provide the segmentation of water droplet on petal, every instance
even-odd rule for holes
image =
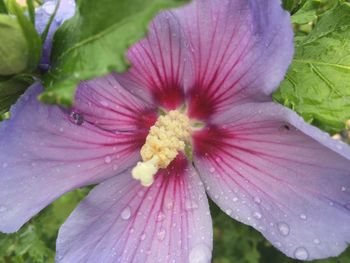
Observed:
[[[253,212],[255,213],[253,214],[255,218],[259,219],[263,218],[262,217],[261,213],[257,212]]]
[[[156,220],[157,222],[161,222],[165,220],[166,217],[164,213],[162,211],[158,213]]]
[[[188,210],[193,210],[197,208],[198,208],[198,205],[197,204],[194,200],[188,199],[185,201],[185,210],[190,211]]]
[[[141,240],[145,240],[146,236],[146,234],[144,232],[140,237]]]
[[[342,193],[343,192],[345,192],[347,188],[343,186],[341,188]]]
[[[308,217],[304,214],[300,214],[300,218],[303,220],[306,220],[307,218]]]
[[[254,200],[255,203],[260,204],[261,203],[261,199],[259,197],[255,197]]]
[[[173,206],[173,202],[170,200],[169,200],[165,203],[165,207],[170,210],[170,208],[171,210]]]
[[[6,162],[2,164],[2,166],[3,168],[7,168],[8,166],[8,164]]]
[[[294,252],[294,255],[296,259],[303,260],[307,260],[309,256],[308,251],[307,252],[306,248],[302,247],[298,247]]]
[[[232,201],[235,202],[239,201],[238,200],[238,198],[237,197],[233,197]]]
[[[198,244],[191,249],[189,256],[189,263],[210,263],[212,254],[211,250],[206,244],[202,243]]]
[[[110,156],[106,156],[105,159],[105,163],[107,164],[111,163],[112,159]]]
[[[109,106],[109,103],[106,101],[102,101],[100,102],[102,106],[107,107]]]
[[[73,120],[75,124],[79,126],[83,124],[84,120],[84,116],[81,114],[76,112],[72,112],[71,115],[70,115]]]
[[[289,232],[290,232],[290,228],[288,224],[284,222],[279,222],[277,225],[279,232],[282,236],[288,236]]]
[[[0,206],[0,213],[6,212],[7,210],[8,209],[4,206]]]
[[[158,240],[163,241],[166,235],[166,230],[163,228],[162,228],[158,231],[157,236]]]
[[[125,207],[121,213],[121,215],[120,215],[123,220],[128,220],[131,216],[131,210],[129,206]]]
[[[319,239],[318,240],[317,238],[313,240],[314,243],[318,245],[319,244],[321,243]]]

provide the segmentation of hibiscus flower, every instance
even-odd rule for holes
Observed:
[[[293,36],[288,13],[282,10],[279,0],[195,0],[191,4],[173,11],[162,12],[151,23],[148,36],[130,48],[127,55],[132,65],[128,73],[111,75],[80,83],[72,110],[40,104],[35,97],[43,90],[40,84],[34,84],[11,110],[11,119],[0,125],[0,231],[13,233],[43,208],[61,195],[76,188],[94,184],[98,184],[72,213],[60,229],[57,242],[56,262],[210,262],[212,247],[212,223],[208,204],[207,195],[229,216],[258,230],[276,247],[288,256],[304,260],[334,256],[343,251],[350,240],[350,148],[309,124],[292,111],[271,101],[271,95],[283,78],[293,54]]]

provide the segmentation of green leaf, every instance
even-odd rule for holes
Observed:
[[[47,103],[58,103],[67,106],[72,105],[76,87],[80,80],[85,80],[104,75],[113,71],[123,71],[127,69],[128,65],[124,54],[128,47],[144,36],[149,22],[160,9],[175,7],[188,1],[186,0],[101,0],[97,1],[93,0],[85,0],[83,1],[78,1],[78,9],[74,17],[68,21],[56,32],[52,57],[52,62],[54,66],[44,79],[44,83],[47,90],[40,96],[41,100]]]
[[[320,5],[320,1],[318,0],[310,0],[312,1],[307,1],[302,7],[301,9],[300,9],[291,17],[292,23],[299,24],[305,24],[314,21],[317,17],[317,12],[318,8]]]
[[[3,14],[1,13],[6,14],[7,14],[7,10],[4,0],[0,0],[0,14]]]
[[[15,0],[11,0],[8,2],[8,6],[16,16],[18,22],[21,27],[23,34],[26,40],[29,52],[28,54],[27,65],[26,71],[31,71],[36,69],[41,57],[41,49],[42,47],[41,40],[34,26],[27,17],[24,13],[23,9],[17,4]]]
[[[42,211],[39,215],[34,218],[23,227],[16,233],[9,235],[0,233],[0,263],[16,263],[21,262],[50,263],[54,263],[55,249],[55,245],[57,234],[59,228],[79,202],[88,192],[89,188],[79,189],[64,195]]]
[[[10,107],[16,102],[20,95],[22,95],[28,86],[29,86],[33,83],[33,79],[31,77],[27,76],[15,76],[17,77],[5,78],[0,78],[0,120],[1,120],[5,117],[2,117],[5,113],[9,111]]]
[[[8,15],[0,14],[0,37],[1,41],[0,48],[0,75],[10,75],[22,72],[26,69],[29,55],[29,50],[26,39],[23,33],[19,23],[17,19]]]
[[[26,0],[26,2],[28,9],[29,16],[31,21],[34,26],[35,24],[35,8],[33,0]]]
[[[325,13],[308,36],[298,39],[296,46],[296,53],[293,62],[285,79],[282,83],[279,90],[273,95],[275,100],[293,109],[303,116],[307,121],[331,133],[341,131],[344,127],[345,120],[350,119],[350,12],[350,3],[342,3],[333,9]]]
[[[308,0],[283,0],[282,3],[284,9],[288,11],[292,14],[296,13],[299,9],[301,9]]]

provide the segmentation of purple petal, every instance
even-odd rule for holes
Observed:
[[[119,132],[102,129],[85,120],[83,115],[78,112],[69,112],[58,107],[44,105],[38,102],[36,98],[42,89],[40,85],[36,84],[29,89],[11,111],[11,120],[1,123],[0,134],[0,228],[1,232],[13,232],[19,229],[25,222],[60,195],[75,188],[99,182],[105,179],[116,175],[135,164],[139,157],[139,150],[144,142],[146,136],[145,132],[136,130]]]
[[[270,94],[276,89],[283,78],[293,54],[293,34],[288,13],[282,10],[280,0],[267,0],[263,1],[249,0],[197,0],[184,8],[180,8],[176,12],[189,43],[189,48],[192,52],[193,73],[190,85],[187,89],[190,97],[189,106],[189,113],[193,118],[206,119],[214,113],[231,107],[232,103],[256,100],[270,100]]]
[[[144,132],[146,138],[150,127],[155,123],[157,116],[157,108],[153,105],[148,104],[144,101],[136,97],[127,90],[122,87],[116,79],[115,75],[111,74],[106,76],[89,81],[85,81],[81,83],[75,97],[75,102],[74,109],[84,114],[84,119],[103,129],[123,131],[133,131],[138,130]]]
[[[188,50],[185,46],[185,42],[181,28],[177,19],[172,12],[163,12],[153,20],[150,26],[148,36],[129,49],[128,54],[128,58],[132,64],[128,73],[118,76],[122,85],[142,97],[154,102],[167,109],[174,109],[180,106],[184,100],[184,86],[190,70],[185,70],[186,61],[188,60]]]
[[[47,69],[50,63],[50,59],[52,43],[54,34],[60,25],[66,20],[73,16],[75,9],[75,0],[61,0],[60,5],[55,16],[54,20],[53,20],[45,42],[43,46],[43,50],[41,62],[41,66],[43,69]],[[45,0],[42,6],[41,6],[36,9],[36,18],[35,25],[38,32],[42,34],[45,29],[48,22],[52,14],[53,14],[58,1],[56,0]]]
[[[306,260],[336,256],[344,250],[350,241],[350,160],[350,147],[343,143],[333,140],[329,135],[306,123],[292,111],[279,105],[271,103],[252,103],[239,106],[219,117],[205,130],[194,135],[195,163],[207,187],[210,197],[228,214],[234,218],[259,230],[275,246],[290,257]]]
[[[179,156],[166,171],[159,172],[153,185],[148,188],[142,187],[138,181],[132,179],[130,169],[122,175],[104,182],[97,186],[72,214],[60,229],[57,244],[57,262],[147,262],[151,263],[158,262],[188,262],[193,263],[198,262],[209,263],[211,258],[212,240],[212,227],[208,204],[203,185],[200,180],[198,175],[183,156]]]

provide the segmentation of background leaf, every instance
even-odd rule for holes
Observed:
[[[0,37],[1,41],[0,48],[0,76],[9,75],[15,74],[24,71],[27,67],[28,60],[29,54],[29,50],[27,42],[20,25],[18,21],[15,17],[11,17],[7,15],[0,14]]]
[[[36,263],[53,263],[55,254],[55,245],[57,232],[60,226],[79,202],[88,192],[89,188],[79,189],[65,195],[57,200],[29,222],[18,232],[10,235],[0,234],[0,263],[17,263],[21,262]]]
[[[128,64],[125,58],[125,53],[128,47],[144,36],[149,22],[159,10],[176,6],[187,1],[185,0],[120,0],[116,2],[115,0],[86,0],[82,1],[78,1],[78,9],[74,17],[68,21],[55,33],[52,60],[54,66],[44,79],[47,90],[41,96],[41,100],[48,103],[58,103],[67,106],[72,105],[76,87],[80,80],[85,80],[104,75],[112,71],[122,71],[126,70]]]
[[[15,0],[11,0],[7,2],[9,7],[17,18],[19,24],[20,24],[23,34],[27,41],[28,49],[29,50],[27,62],[27,69],[26,67],[27,72],[30,71],[36,70],[41,57],[41,53],[42,45],[41,40],[33,24],[24,13],[24,10],[17,4]]]
[[[21,75],[23,76],[19,76],[4,78],[0,78],[0,119],[1,121],[3,117],[1,117],[4,114],[9,111],[11,105],[15,103],[19,97],[19,96],[23,94],[27,87],[31,85],[33,83],[33,79],[29,76]]]
[[[2,13],[6,14],[7,12],[7,10],[4,0],[0,0],[0,15]]]
[[[319,7],[320,3],[320,1],[318,0],[311,0],[313,1],[308,1],[304,3],[304,4],[292,17],[292,23],[301,24],[305,24],[314,21],[317,17],[317,8]]]
[[[35,24],[35,7],[34,0],[26,0],[26,4],[28,9],[28,13],[31,21],[34,26]]]
[[[279,90],[274,95],[275,100],[296,111],[301,115],[309,122],[331,133],[337,132],[343,129],[345,125],[345,121],[350,118],[350,12],[350,3],[342,3],[335,8],[323,14],[313,30],[306,37],[298,38],[296,45],[296,53],[292,64],[286,78],[282,83]]]

